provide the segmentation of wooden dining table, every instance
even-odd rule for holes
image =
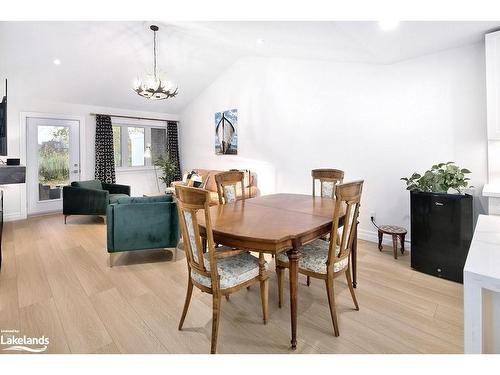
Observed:
[[[289,277],[291,324],[291,346],[294,350],[297,344],[298,268],[301,246],[325,235],[331,231],[335,200],[330,198],[324,198],[298,194],[272,194],[211,207],[210,212],[213,234],[215,243],[241,249],[246,249],[257,252],[275,254],[286,251],[289,259]],[[353,284],[356,288],[356,264],[357,242],[355,237],[351,254],[351,262],[353,277]],[[206,237],[203,214],[199,213],[200,233],[202,237]],[[344,215],[341,214],[339,225],[343,225]]]

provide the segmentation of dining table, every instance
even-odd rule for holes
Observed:
[[[291,328],[291,348],[296,350],[297,340],[298,283],[298,264],[302,246],[316,239],[321,238],[330,233],[332,227],[335,199],[301,194],[289,194],[281,193],[240,200],[232,203],[210,207],[210,214],[213,236],[215,243],[235,248],[276,255],[278,253],[286,251],[289,261],[289,281]],[[351,253],[351,263],[353,278],[353,286],[356,287],[357,237],[357,227]],[[203,213],[198,213],[201,237],[206,239],[206,233]],[[339,226],[343,225],[345,213],[341,211]]]

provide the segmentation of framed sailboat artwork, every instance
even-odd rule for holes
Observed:
[[[233,109],[220,112],[215,112],[215,151],[216,155],[237,155],[238,143],[237,125],[238,127],[237,109]]]

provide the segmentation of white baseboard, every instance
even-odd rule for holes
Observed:
[[[27,219],[26,218],[26,216],[24,216],[21,212],[18,212],[14,213],[4,214],[4,218],[3,216],[4,222],[14,221]]]
[[[358,238],[364,240],[371,242],[373,242],[378,244],[378,232],[369,230],[361,229],[358,228]],[[383,240],[382,244],[388,246],[392,246],[392,237],[389,235],[385,234],[383,238]],[[405,239],[405,251],[410,251],[410,247],[411,241],[407,239]]]

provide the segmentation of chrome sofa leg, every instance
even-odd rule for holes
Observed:
[[[108,264],[109,268],[112,268],[114,263],[114,259],[116,254],[114,253],[108,253]]]

